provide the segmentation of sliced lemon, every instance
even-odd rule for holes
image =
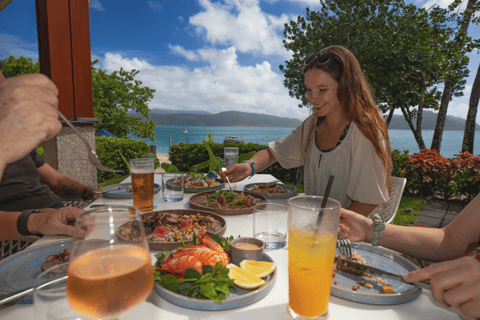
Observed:
[[[236,265],[230,264],[226,267],[230,270],[228,275],[230,279],[234,280],[234,284],[241,288],[246,289],[255,289],[263,285],[266,282],[254,274],[244,270]]]
[[[266,277],[271,274],[275,270],[276,266],[276,264],[272,262],[263,261],[243,260],[240,264],[241,268],[256,275],[257,277],[262,278]]]

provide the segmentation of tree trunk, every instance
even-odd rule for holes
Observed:
[[[416,129],[415,128],[412,122],[412,120],[406,111],[404,107],[400,107],[401,110],[411,130],[414,135],[416,141],[419,147],[419,149],[420,151],[426,148],[422,137],[421,132]]]
[[[479,65],[475,79],[473,85],[471,92],[469,103],[469,108],[466,121],[465,126],[464,136],[462,146],[462,153],[467,151],[473,154],[474,141],[476,121],[477,109],[480,96],[480,65]]]
[[[448,79],[445,79],[444,83],[445,83],[444,91],[443,92],[435,129],[434,135],[432,140],[431,149],[437,149],[440,153],[440,148],[441,144],[446,115],[448,106],[451,96],[453,89],[453,85],[449,83]],[[477,0],[468,0],[467,6],[464,12],[461,28],[460,29],[466,32],[468,28],[471,18],[474,4]],[[461,48],[457,47],[459,55],[461,53]]]
[[[442,96],[439,111],[437,118],[435,129],[432,141],[431,148],[437,150],[440,152],[441,143],[443,134],[443,130],[445,122],[448,105],[450,100],[453,89],[453,86],[450,84],[445,84],[445,87]]]
[[[416,130],[419,132],[423,131],[422,130],[423,110],[424,100],[424,96],[420,96],[422,97],[420,98],[417,110],[417,123]],[[425,84],[426,80],[426,76],[427,75],[423,74],[421,80],[421,88],[420,93],[423,95],[425,93],[426,89],[426,85]]]
[[[387,117],[385,121],[386,123],[387,128],[388,128],[394,113],[395,108],[393,107],[392,106]]]

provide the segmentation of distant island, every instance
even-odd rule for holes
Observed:
[[[152,120],[159,126],[217,126],[240,127],[297,127],[302,121],[295,118],[288,118],[262,114],[233,111],[227,111],[214,114],[204,111],[198,111],[186,110],[184,114],[182,110],[151,109],[149,113]],[[449,131],[464,131],[465,125],[465,120],[458,117],[447,115],[446,118],[444,130]],[[424,110],[423,115],[422,130],[435,130],[437,114],[428,110]],[[403,116],[403,115],[393,115],[388,130],[411,130]],[[476,131],[480,130],[480,125],[476,124]],[[130,111],[129,114],[135,114]],[[416,124],[416,120],[414,120],[414,125]]]
[[[186,111],[184,115],[182,111],[155,109],[151,109],[149,113],[150,116],[157,126],[207,126],[250,127],[297,127],[301,122],[301,120],[294,118],[287,118],[262,114],[233,111],[227,111],[214,114],[202,111],[198,112],[194,111]]]

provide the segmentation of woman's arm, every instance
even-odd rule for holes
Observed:
[[[252,166],[248,163],[242,163],[238,164],[234,164],[227,167],[227,171],[223,172],[220,171],[219,174],[222,180],[226,181],[225,177],[227,174],[231,182],[236,182],[241,181],[248,177],[252,172]],[[264,149],[254,154],[250,160],[255,164],[257,173],[263,170],[278,161],[268,149]]]
[[[47,164],[45,164],[37,169],[41,177],[41,182],[47,184],[53,192],[71,197],[78,198],[82,198],[82,194],[93,201],[94,201],[102,195],[93,193],[94,190],[99,190],[83,184],[60,173]]]

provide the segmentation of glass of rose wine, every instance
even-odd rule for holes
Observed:
[[[71,309],[83,316],[95,319],[114,319],[133,309],[149,295],[153,287],[154,280],[153,269],[145,231],[137,209],[133,207],[119,206],[103,206],[85,212],[78,216],[75,225],[69,263],[67,271],[66,299]],[[118,228],[128,222],[129,238],[128,242],[117,236]],[[133,221],[131,213],[136,213]]]

